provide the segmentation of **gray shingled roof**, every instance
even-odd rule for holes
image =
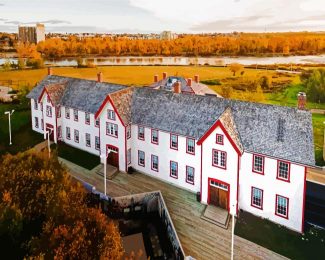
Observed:
[[[208,96],[177,94],[171,92],[159,91],[147,88],[135,88],[132,103],[132,123],[146,126],[186,136],[191,136],[198,140],[215,122],[221,115],[227,107],[230,107],[245,151],[255,152],[304,164],[315,165],[312,122],[311,113],[293,108],[232,100]]]
[[[123,91],[117,91],[127,88],[125,86],[73,78],[54,76],[48,76],[30,92],[27,97],[37,99],[45,86],[49,84],[66,82],[67,86],[60,103],[65,106],[75,108],[92,113],[96,113],[108,94],[115,93],[111,96],[118,110],[126,124],[130,123],[142,125],[185,136],[193,137],[197,140],[201,138],[223,113],[227,108],[231,109],[235,126],[238,131],[240,139],[245,151],[258,153],[308,165],[315,165],[312,122],[311,113],[293,108],[239,101],[207,96],[177,94],[167,91],[159,91],[148,88],[130,88]]]
[[[66,82],[67,85],[63,95],[60,102],[61,106],[66,106],[88,112],[92,113],[96,113],[102,103],[105,99],[107,95],[116,91],[126,88],[126,86],[116,84],[108,83],[99,83],[96,81],[65,77],[54,75],[50,75],[52,76],[48,76],[37,85],[27,96],[28,98],[37,99],[41,94],[44,87],[45,86],[56,83],[61,83]]]

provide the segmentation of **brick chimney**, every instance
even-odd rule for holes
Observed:
[[[154,83],[158,82],[158,75],[154,75]]]
[[[303,110],[307,109],[306,108],[306,93],[304,92],[299,92],[297,96],[298,96],[298,109]]]
[[[53,74],[53,71],[51,67],[48,67],[48,74],[49,76]]]
[[[199,75],[195,75],[194,77],[194,81],[197,83],[199,83]]]
[[[167,72],[163,72],[163,79],[166,79],[167,77]]]
[[[176,82],[175,82],[173,86],[174,90],[174,93],[180,94],[181,92],[181,85],[179,81],[178,81]]]
[[[97,82],[101,83],[102,81],[103,83],[103,76],[102,72],[99,72],[97,75]]]
[[[187,86],[191,87],[192,85],[192,78],[188,78],[187,81]]]

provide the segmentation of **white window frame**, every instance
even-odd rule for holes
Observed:
[[[85,135],[85,139],[86,145],[87,147],[91,147],[91,137],[90,133],[86,133]]]
[[[117,139],[118,135],[118,125],[113,123],[107,122],[106,123],[106,135],[116,137]]]

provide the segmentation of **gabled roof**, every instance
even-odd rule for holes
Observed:
[[[142,125],[185,136],[193,137],[198,141],[221,116],[228,107],[231,108],[233,123],[239,136],[242,147],[246,151],[263,154],[273,157],[280,158],[303,164],[311,165],[315,165],[312,122],[311,113],[293,108],[233,100],[208,96],[176,94],[172,92],[164,91],[158,91],[148,88],[135,88],[132,100],[131,113],[131,117],[132,123]],[[283,138],[278,138],[278,125],[280,121],[283,134]],[[225,119],[222,124],[226,124]]]
[[[53,105],[56,106],[60,104],[61,100],[67,85],[66,82],[62,82],[62,83],[51,84],[44,87],[41,95],[39,98],[39,100],[42,96],[45,91],[48,94]]]
[[[149,86],[149,88],[165,90],[169,91],[173,91],[173,87],[176,82],[180,82],[181,86],[181,91],[185,93],[190,93],[202,95],[206,94],[213,95],[217,96],[218,94],[212,90],[208,88],[209,87],[201,83],[198,83],[193,80],[192,81],[191,86],[188,86],[187,82],[183,77],[175,76],[170,76],[157,82],[153,83]]]
[[[100,83],[96,81],[65,77],[54,75],[50,75],[52,76],[48,76],[37,85],[27,96],[29,98],[38,99],[42,92],[45,86],[48,86],[54,84],[58,84],[65,83],[66,87],[63,94],[61,98],[60,105],[69,107],[92,113],[95,113],[99,108],[102,103],[105,99],[107,95],[116,91],[126,88],[126,86],[116,84],[108,83]]]
[[[46,85],[51,90],[55,90],[54,84],[58,84],[63,87],[58,87],[60,92],[65,84],[63,95],[52,96],[62,105],[96,114],[107,100],[111,102],[125,125],[131,123],[145,126],[185,136],[192,137],[198,140],[213,126],[218,119],[224,126],[236,145],[239,149],[295,162],[314,166],[315,162],[311,113],[293,108],[233,100],[208,96],[177,94],[170,91],[159,91],[149,88],[129,88],[125,86],[107,83],[56,76],[48,76],[28,94],[29,98],[37,99]]]

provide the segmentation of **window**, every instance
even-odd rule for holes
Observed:
[[[44,122],[42,118],[41,121],[41,129],[44,130]]]
[[[95,122],[95,127],[99,127],[100,123],[100,119],[96,119]]]
[[[112,110],[108,109],[107,112],[107,118],[111,120],[115,120],[115,112]]]
[[[193,139],[187,138],[187,147],[186,152],[190,154],[195,154],[195,140]]]
[[[70,127],[66,127],[66,137],[69,141],[71,138]]]
[[[79,131],[75,129],[74,132],[74,141],[77,143],[79,143]]]
[[[151,169],[154,171],[158,171],[158,156],[154,155],[151,155]]]
[[[112,136],[114,137],[118,137],[118,125],[112,123],[106,122],[106,135]]]
[[[41,111],[43,111],[43,103],[41,103]]]
[[[144,152],[139,150],[138,153],[138,164],[141,166],[145,166],[145,154]]]
[[[143,140],[145,139],[145,134],[144,136],[145,131],[143,126],[138,126],[138,139]]]
[[[51,106],[46,106],[46,114],[48,117],[52,117],[52,110]]]
[[[222,134],[216,134],[216,143],[221,145],[225,144],[223,142],[223,138],[224,139]]]
[[[78,121],[78,110],[74,109],[73,111],[74,115],[74,121]]]
[[[62,130],[61,126],[58,126],[58,138],[62,138]]]
[[[251,193],[251,206],[254,207],[261,209],[263,208],[263,190],[253,187],[252,186]]]
[[[170,161],[170,176],[177,179],[178,177],[178,163],[173,161]]]
[[[194,168],[189,166],[186,166],[186,182],[190,184],[194,184]]]
[[[59,106],[57,109],[57,117],[60,118],[61,116],[61,108]]]
[[[85,124],[90,125],[90,114],[89,113],[85,113]]]
[[[127,132],[127,139],[130,139],[131,137],[131,125],[128,125],[126,130]]]
[[[253,155],[253,172],[260,173],[260,174],[264,174],[264,157],[262,156],[257,155]]]
[[[68,120],[70,117],[70,109],[66,107],[65,110],[65,116]]]
[[[34,100],[34,109],[37,110],[38,110],[38,104],[37,100]]]
[[[127,151],[127,164],[130,165],[131,163],[131,149],[130,147]]]
[[[159,140],[158,137],[159,139],[158,134],[158,130],[152,129],[151,132],[151,142],[154,144],[158,144]]]
[[[281,217],[288,218],[288,214],[289,200],[288,198],[278,195],[276,195],[276,211],[275,213],[276,215]]]
[[[290,182],[290,163],[282,161],[278,161],[277,178],[278,179]]]
[[[35,128],[39,128],[39,122],[38,117],[35,117]]]
[[[86,133],[85,136],[86,141],[86,145],[87,147],[91,147],[91,135],[88,133]]]
[[[226,152],[213,149],[212,154],[213,152],[212,159],[212,165],[221,168],[226,169],[226,160],[227,156]]]
[[[228,191],[228,185],[218,182],[214,180],[211,180],[210,183],[210,185],[224,190]]]
[[[96,150],[100,150],[100,140],[98,136],[95,136],[95,148]]]
[[[178,150],[178,136],[174,134],[171,134],[170,137],[170,148],[173,149]]]

